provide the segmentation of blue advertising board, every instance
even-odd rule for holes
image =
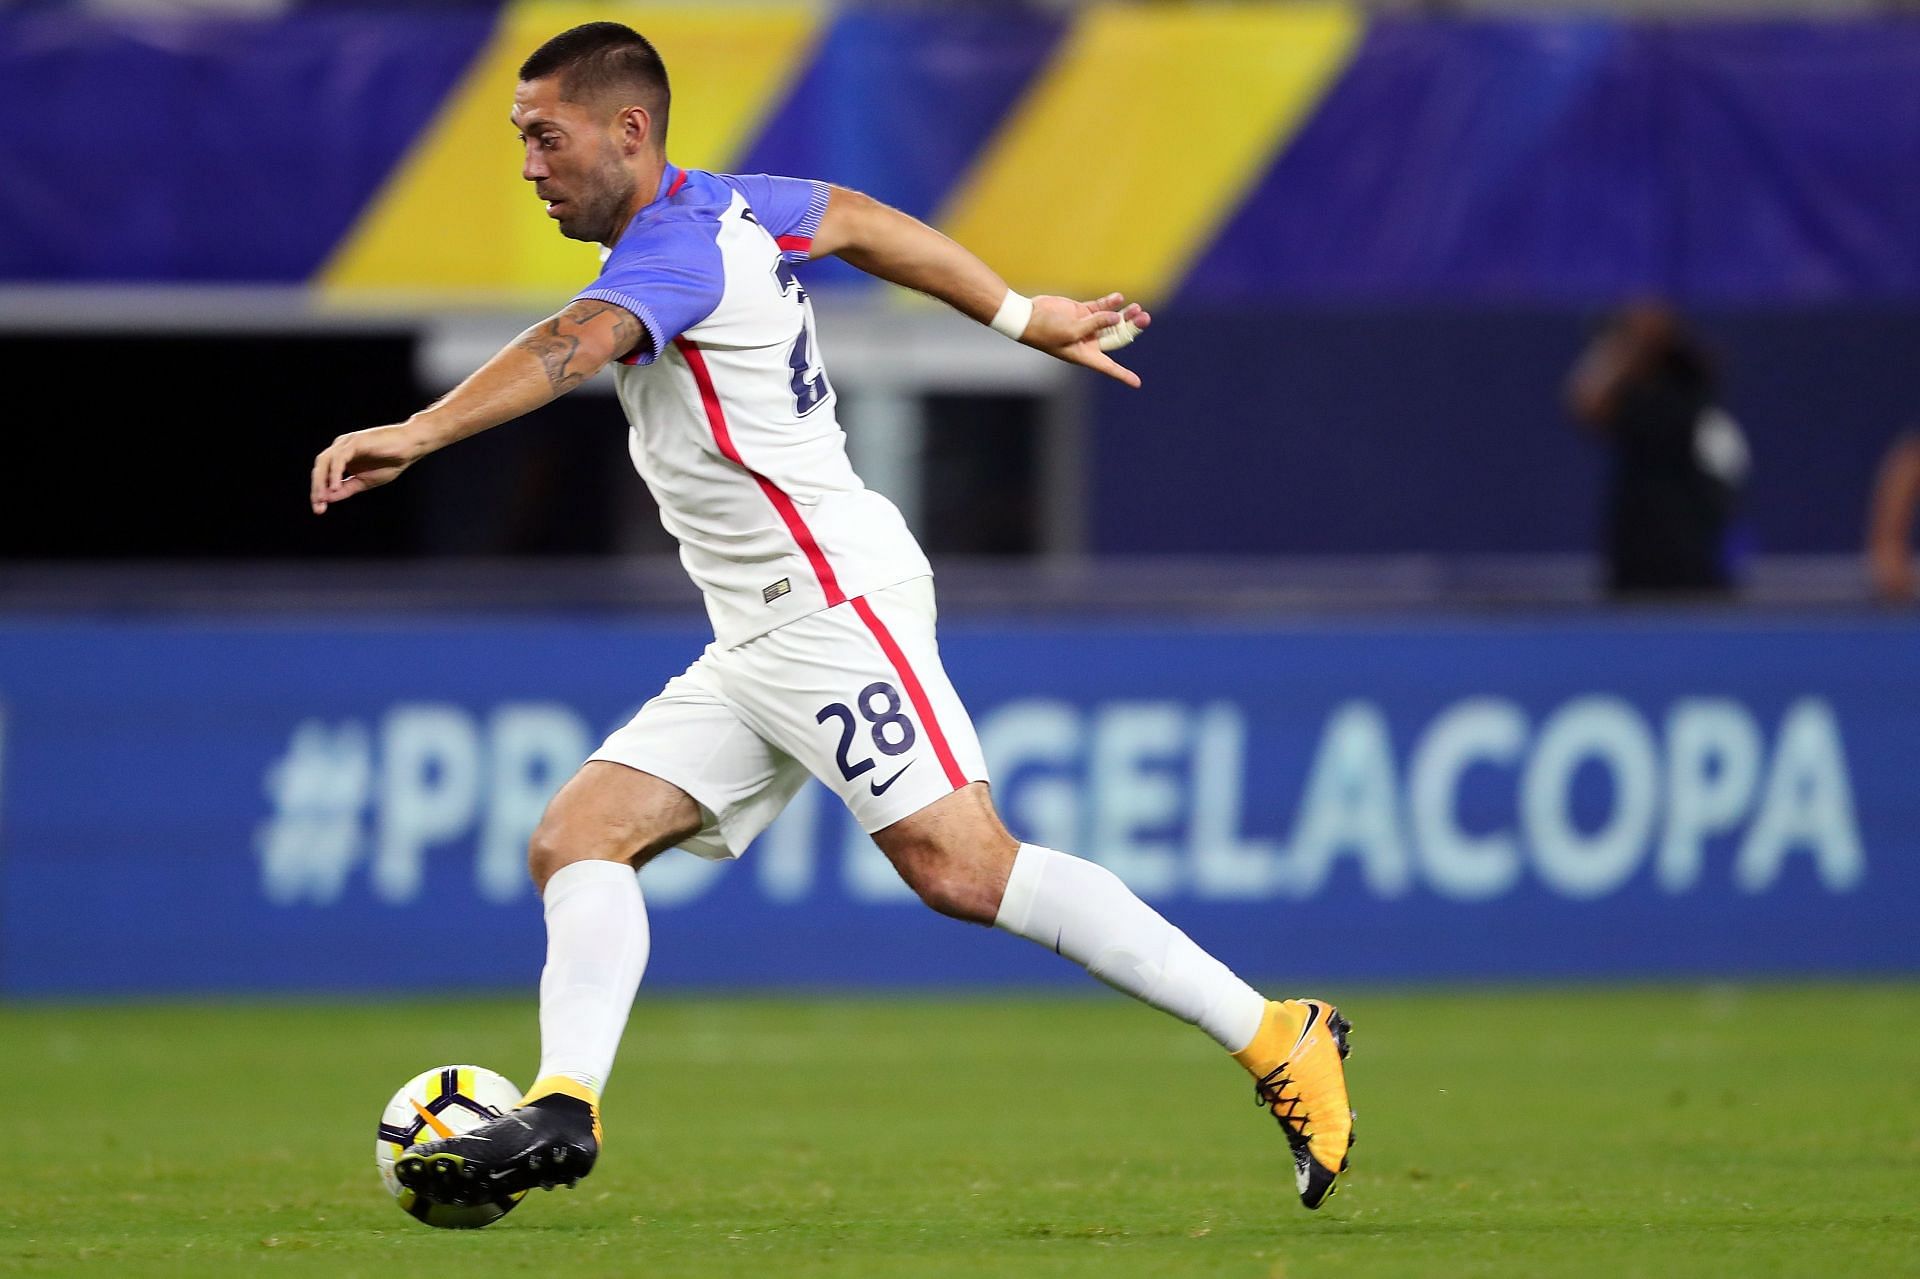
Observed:
[[[1920,971],[1920,629],[1911,620],[1674,614],[1277,622],[963,621],[942,628],[947,665],[977,721],[1001,808],[1020,837],[1097,858],[1227,963],[1252,977],[1285,981],[1807,974]],[[14,995],[524,987],[536,978],[544,949],[539,907],[524,873],[524,844],[548,797],[603,736],[701,650],[697,625],[554,617],[533,620],[380,618],[328,623],[241,618],[0,622],[0,991]],[[1085,980],[1036,946],[938,917],[917,903],[830,795],[812,784],[736,865],[668,853],[642,875],[655,935],[650,985],[892,987]]]

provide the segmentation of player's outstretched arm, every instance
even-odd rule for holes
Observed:
[[[310,503],[315,514],[323,514],[329,505],[392,481],[419,459],[443,447],[526,414],[581,384],[612,360],[632,350],[645,332],[637,318],[624,308],[600,300],[579,300],[524,332],[448,394],[404,422],[341,435],[315,458],[310,475]]]
[[[1151,322],[1147,312],[1117,292],[1085,303],[1047,294],[1031,298],[1032,312],[1018,332],[1004,326],[1003,304],[1012,296],[1004,280],[968,249],[918,220],[858,192],[835,186],[812,244],[813,256],[836,255],[869,274],[938,298],[982,324],[991,324],[1028,345],[1065,361],[1081,364],[1137,388],[1141,379],[1106,355],[1106,350],[1125,343]]]

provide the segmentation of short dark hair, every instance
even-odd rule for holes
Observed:
[[[577,26],[552,37],[532,53],[518,69],[522,82],[559,75],[562,99],[578,103],[597,103],[619,94],[646,107],[653,119],[655,137],[664,145],[671,95],[666,67],[653,45],[635,30],[616,22],[598,21]]]

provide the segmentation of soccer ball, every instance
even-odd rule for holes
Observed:
[[[423,1072],[406,1083],[388,1103],[379,1123],[376,1145],[376,1163],[385,1186],[404,1212],[431,1226],[456,1229],[481,1228],[501,1218],[524,1197],[524,1191],[470,1207],[430,1202],[399,1182],[393,1171],[395,1159],[418,1141],[431,1141],[465,1132],[500,1115],[517,1104],[521,1091],[497,1072],[471,1065],[447,1065]]]

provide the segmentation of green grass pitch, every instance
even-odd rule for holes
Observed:
[[[394,1087],[427,1065],[476,1060],[526,1083],[535,1053],[532,1000],[0,1008],[8,1157],[0,1199],[0,1273],[229,1275],[1062,1276],[1896,1275],[1920,1272],[1920,986],[1865,986],[1333,993],[1357,1024],[1349,1073],[1359,1118],[1353,1173],[1319,1214],[1298,1208],[1284,1141],[1235,1067],[1197,1033],[1115,997],[915,1000],[641,998],[610,1095],[610,1142],[597,1172],[575,1192],[536,1193],[500,1224],[479,1232],[434,1232],[399,1213],[378,1184],[371,1157],[376,1116]]]

